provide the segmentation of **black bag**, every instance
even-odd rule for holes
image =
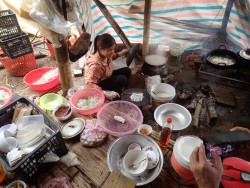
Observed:
[[[89,49],[89,48],[91,44],[91,40],[90,42],[91,35],[89,33],[85,32],[83,32],[77,40],[69,49],[69,57],[70,61],[74,62],[81,58],[82,56],[86,54]]]

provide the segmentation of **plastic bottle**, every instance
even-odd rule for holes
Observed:
[[[4,181],[5,177],[5,171],[1,163],[0,164],[0,183]]]
[[[159,143],[158,142],[159,146],[163,149],[166,149],[168,145],[169,141],[170,140],[173,128],[172,122],[172,118],[167,118],[166,122],[163,124],[161,133]]]

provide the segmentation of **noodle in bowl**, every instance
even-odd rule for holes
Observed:
[[[79,113],[85,115],[90,115],[96,113],[102,106],[104,102],[105,98],[103,92],[97,89],[93,88],[85,88],[78,90],[70,99],[71,106]]]

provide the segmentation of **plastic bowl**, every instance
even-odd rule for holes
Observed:
[[[80,114],[86,115],[90,115],[95,113],[101,108],[104,103],[105,98],[103,92],[97,89],[93,88],[83,88],[74,93],[73,95],[70,99],[70,103],[73,109],[79,113]],[[79,99],[85,99],[90,97],[98,97],[100,99],[100,103],[94,107],[89,109],[83,109],[76,107],[76,103],[77,103]]]
[[[17,187],[27,188],[27,187],[26,183],[20,180],[15,180],[17,181],[14,181],[8,185],[7,186],[6,188],[10,188]]]
[[[61,96],[61,95],[53,93],[49,93],[44,95],[40,98],[40,105],[45,109],[49,111],[51,111],[57,106],[64,103],[64,97]]]
[[[54,67],[45,67],[43,68],[39,68],[32,71],[26,74],[23,79],[23,82],[28,85],[31,89],[38,91],[45,91],[50,89],[56,86],[59,82],[59,74],[57,75],[49,81],[45,83],[41,84],[34,84],[34,82],[38,81],[45,73],[51,70],[57,69]]]
[[[106,132],[114,136],[121,136],[129,134],[135,133],[140,125],[141,125],[143,120],[143,116],[140,109],[134,104],[130,102],[119,100],[121,101],[114,101],[104,105],[98,112],[97,115],[98,126],[99,124],[104,130]],[[114,116],[119,116],[125,120],[124,123],[122,123],[114,119]]]
[[[123,161],[123,166],[126,172],[133,176],[139,176],[143,174],[146,171],[148,163],[148,159],[146,153],[144,151],[138,150],[129,150],[125,155]],[[134,167],[132,166],[135,165]]]
[[[67,120],[72,114],[72,109],[70,105],[68,104],[61,104],[59,105],[53,109],[53,116],[59,120],[62,121]],[[62,111],[62,107],[63,108],[65,109],[65,113],[67,108],[67,114],[61,115],[63,116],[56,115],[56,113],[59,109],[60,107]]]
[[[2,90],[8,93],[8,95],[9,95],[7,100],[6,100],[4,104],[0,105],[0,109],[6,106],[12,102],[12,97],[13,95],[12,90],[6,87],[1,87],[0,85],[0,90]]]

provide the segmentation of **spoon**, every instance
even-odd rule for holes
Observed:
[[[135,169],[133,170],[137,169],[141,162],[145,161],[147,158],[148,157],[146,157],[142,159],[138,162],[134,163],[129,166],[130,169]]]

